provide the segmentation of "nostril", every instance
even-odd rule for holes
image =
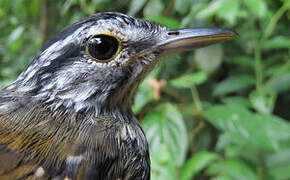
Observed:
[[[179,35],[179,32],[177,31],[172,31],[167,33],[169,34],[167,35]]]

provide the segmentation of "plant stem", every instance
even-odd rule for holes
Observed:
[[[171,12],[172,9],[175,3],[175,0],[171,0],[173,1],[170,1],[169,5],[167,7],[164,11],[163,14],[164,16],[168,16],[168,13]]]
[[[198,115],[203,115],[203,110],[202,105],[200,100],[198,91],[196,87],[196,86],[193,85],[191,89],[192,96],[195,107]]]
[[[255,65],[256,81],[256,89],[259,90],[262,88],[263,80],[263,67],[261,57],[261,52],[260,43],[258,40],[255,45]]]
[[[261,45],[270,37],[274,30],[278,21],[282,16],[290,7],[290,3],[289,3],[285,1],[284,3],[278,11],[276,11],[276,12],[270,20],[269,24],[267,26],[264,34],[262,35],[261,40],[257,40],[255,43],[255,63],[256,81],[256,89],[259,90],[262,88],[263,84],[263,66],[261,58]]]
[[[257,170],[258,180],[263,180],[264,178],[265,169],[264,154],[262,151],[260,151],[258,156],[259,160],[259,163],[260,161],[258,168],[257,166]]]
[[[196,87],[196,86],[193,85],[191,89],[192,96],[194,105],[196,110],[196,116],[197,116],[199,121],[196,128],[195,127],[193,131],[192,138],[193,138],[198,134],[201,132],[205,125],[204,122],[204,113],[200,99],[198,91]]]
[[[282,16],[285,12],[290,9],[290,3],[286,1],[284,3],[278,11],[277,10],[275,14],[274,14],[270,20],[269,24],[267,26],[264,35],[263,33],[262,41],[263,41],[269,38],[273,32],[273,31],[275,28],[277,23]]]
[[[167,94],[169,96],[179,101],[181,101],[181,103],[188,103],[191,101],[189,101],[184,97],[180,95],[171,89],[169,89],[165,87],[162,89],[162,92]]]
[[[46,40],[47,40],[48,34],[48,19],[47,0],[42,0],[41,3],[41,11],[40,20],[40,24],[42,35],[42,43],[43,45]]]

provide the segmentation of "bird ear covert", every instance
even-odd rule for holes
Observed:
[[[121,42],[119,39],[112,35],[108,34],[98,34],[89,38],[86,45],[86,52],[92,60],[102,63],[106,63],[111,61],[114,60],[119,53],[121,49]]]

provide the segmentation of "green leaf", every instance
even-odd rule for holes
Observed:
[[[132,16],[133,16],[140,11],[146,2],[146,0],[132,0],[130,3],[128,14]]]
[[[252,57],[242,56],[236,56],[234,57],[233,57],[225,59],[226,62],[236,65],[240,67],[242,66],[242,68],[250,69],[254,69],[254,59]]]
[[[164,8],[164,6],[161,0],[149,0],[149,1],[145,7],[143,13],[145,14],[143,15],[149,17],[154,16],[160,16]]]
[[[272,90],[279,93],[284,92],[286,92],[290,90],[290,73],[286,73],[288,74],[281,75],[270,80],[266,83],[265,87],[270,90]]]
[[[274,63],[269,63],[269,65],[267,65],[267,69],[265,69],[265,76],[269,76],[271,79],[266,82],[267,83],[271,82],[274,79],[279,77],[280,76],[284,76],[286,74],[290,74],[290,58],[288,62],[287,60],[286,63],[283,62],[279,56],[279,59],[277,59],[278,62],[282,62],[280,63],[278,63],[272,64]]]
[[[207,5],[208,3],[204,1],[200,1],[198,2],[194,1],[190,7],[190,13],[187,14],[183,19],[181,25],[182,23],[182,27],[184,27],[192,25],[194,23],[193,19],[196,19],[196,14],[207,7]]]
[[[0,89],[4,88],[5,87],[12,82],[13,82],[14,79],[7,79],[5,80],[1,80],[0,83]]]
[[[61,8],[61,14],[63,15],[69,11],[70,7],[76,4],[77,4],[77,0],[66,0],[63,4]]]
[[[208,73],[212,73],[213,72],[219,68],[222,62],[223,58],[223,49],[221,45],[215,45],[211,46],[195,50],[194,59],[199,69],[200,69]]]
[[[266,4],[264,0],[247,0],[243,1],[248,8],[254,16],[255,16],[259,18],[264,18],[266,14],[267,10],[267,8]]]
[[[204,72],[200,71],[195,73],[184,75],[175,79],[172,80],[168,83],[171,85],[178,88],[192,88],[193,86],[201,84],[205,82],[207,78],[207,74]]]
[[[138,114],[142,109],[145,105],[154,100],[153,91],[152,86],[151,88],[148,84],[148,79],[152,78],[156,78],[159,73],[160,69],[159,68],[155,68],[145,79],[140,85],[134,99],[134,104],[132,109],[133,109],[134,114]]]
[[[151,179],[154,180],[176,180],[176,171],[174,157],[168,146],[162,143],[154,154],[151,154]]]
[[[274,167],[286,165],[290,165],[290,149],[285,149],[283,150],[278,152],[270,155],[265,159],[265,164],[268,166],[266,167],[272,168]]]
[[[285,150],[277,152],[277,153],[270,155],[266,158],[265,163],[267,167],[268,171],[269,174],[276,179],[287,180],[290,178],[290,170],[289,172],[290,164],[290,151],[289,149],[285,149]]]
[[[144,81],[139,87],[134,99],[134,104],[132,109],[133,109],[134,114],[138,114],[142,109],[145,105],[154,99],[153,95],[152,88],[151,88],[145,83],[148,81]]]
[[[181,180],[190,180],[194,178],[196,174],[206,167],[213,161],[217,159],[218,159],[218,155],[214,153],[210,152],[202,151],[204,152],[199,152],[189,159],[182,168],[181,170],[180,177]]]
[[[249,100],[243,97],[237,96],[233,96],[235,97],[226,97],[222,99],[223,103],[227,105],[240,106],[246,108],[251,106],[251,104]]]
[[[222,151],[227,147],[232,145],[233,143],[232,139],[229,133],[225,132],[225,133],[220,134],[218,138],[217,145],[216,143],[216,148],[214,148],[218,151]]]
[[[254,85],[255,84],[255,80],[252,76],[244,74],[240,74],[238,75],[234,75],[229,77],[223,81],[218,84],[214,90],[213,95],[216,96],[222,96],[226,95],[230,93],[237,92],[241,91]]]
[[[255,110],[263,114],[271,114],[274,108],[275,103],[276,99],[276,94],[274,91],[270,91],[265,89],[257,91],[252,91],[250,94],[250,100]]]
[[[233,180],[258,180],[258,178],[252,170],[247,164],[240,160],[236,159],[230,159],[232,160],[228,160],[217,162],[213,162],[207,170],[207,173],[214,176],[219,175],[226,177]]]
[[[24,26],[18,26],[18,27],[14,29],[11,33],[9,37],[8,44],[11,44],[18,40],[21,36],[25,29]]]
[[[40,3],[42,1],[36,0],[32,0],[31,2],[30,0],[29,7],[29,11],[32,17],[36,19],[38,17],[40,8],[39,9]]]
[[[289,49],[290,45],[290,38],[286,36],[277,36],[268,40],[264,43],[263,42],[262,47],[264,50],[281,49]]]
[[[278,180],[289,180],[290,178],[290,170],[289,172],[290,167],[290,163],[288,161],[288,164],[283,165],[275,167],[273,167],[269,168],[268,173],[273,179]]]
[[[261,150],[268,152],[273,152],[279,150],[282,142],[290,140],[290,125],[284,120],[275,116],[271,115],[265,115],[257,114],[253,113],[246,109],[238,106],[215,106],[206,110],[206,114],[207,120],[217,128],[224,132],[228,134],[232,141],[236,144],[256,151]]]
[[[179,28],[181,26],[180,23],[180,22],[173,18],[162,16],[149,16],[145,18],[146,20],[158,23],[163,25],[171,29]]]
[[[239,0],[224,0],[222,3],[221,7],[218,9],[217,14],[220,17],[226,20],[232,25],[234,25],[236,21],[237,15],[239,11]]]
[[[197,13],[196,16],[199,19],[204,19],[214,15],[219,9],[221,7],[224,0],[219,0],[221,1],[211,1],[207,6],[203,6],[204,8]]]
[[[188,144],[187,130],[186,130],[182,115],[181,114],[176,107],[170,104],[161,104],[156,108],[145,116],[143,123],[143,127],[145,131],[146,136],[150,146],[151,154],[153,155],[157,152],[160,147],[160,145],[165,144],[170,150],[174,155],[174,160],[177,166],[181,166],[184,162]]]
[[[174,9],[181,14],[185,14],[189,9],[190,8],[192,3],[191,0],[176,0],[174,5]]]
[[[211,178],[210,180],[232,180],[229,176],[221,175],[219,175],[219,176]]]
[[[241,154],[245,152],[245,150],[239,146],[237,145],[233,145],[225,147],[224,151],[225,157],[230,158],[239,158]]]

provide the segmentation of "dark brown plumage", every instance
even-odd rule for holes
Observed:
[[[67,27],[46,44],[27,69],[18,79],[0,92],[0,180],[41,179],[89,180],[93,179],[116,180],[150,180],[150,162],[146,138],[137,120],[131,110],[132,100],[138,85],[157,62],[158,57],[169,52],[208,45],[232,38],[236,34],[229,30],[218,28],[194,28],[173,30],[119,13],[99,13]]]

